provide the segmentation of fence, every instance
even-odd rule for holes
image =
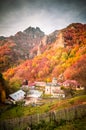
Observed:
[[[39,122],[44,120],[48,122],[53,121],[51,120],[56,120],[54,121],[60,122],[61,120],[70,121],[76,119],[81,118],[85,116],[86,116],[86,105],[84,104],[82,105],[75,106],[67,109],[66,108],[58,111],[54,111],[46,113],[33,115],[25,117],[18,118],[12,119],[4,120],[0,122],[0,130],[26,130],[26,129],[29,125],[30,127],[34,124],[40,123]]]

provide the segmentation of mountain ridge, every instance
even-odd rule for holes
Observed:
[[[0,71],[2,72],[15,65],[17,65],[23,61],[27,59],[32,58],[37,54],[34,53],[34,51],[31,55],[30,52],[32,48],[33,50],[34,46],[37,46],[44,35],[45,35],[44,32],[41,31],[38,27],[34,28],[32,27],[30,27],[28,28],[22,32],[21,31],[16,33],[14,36],[6,37],[1,36],[0,39],[0,50],[2,50],[1,54],[0,52],[0,57],[4,57],[2,58],[0,58]],[[8,52],[8,54],[6,53],[4,52]]]
[[[18,66],[14,68],[8,69],[7,72],[4,73],[4,75],[8,80],[12,81],[17,79],[18,80],[28,79],[30,82],[39,81],[50,81],[53,77],[57,77],[59,80],[60,75],[64,76],[63,77],[62,81],[68,79],[74,79],[81,82],[80,83],[81,85],[85,85],[85,76],[80,77],[79,75],[85,75],[86,69],[85,65],[86,61],[85,59],[86,51],[86,24],[74,23],[73,23],[66,28],[59,31],[55,31],[54,34],[51,34],[51,39],[47,39],[50,38],[50,35],[42,37],[42,40],[39,45],[36,49],[39,48],[39,51],[37,56],[32,59],[28,60],[27,60]],[[75,65],[73,64],[77,64],[75,70],[74,67]],[[45,38],[44,42],[42,42],[44,37],[46,37]],[[83,68],[82,69],[82,63],[83,64]],[[79,65],[79,66],[81,67],[79,68],[77,67]],[[72,69],[74,71],[71,71],[71,67]]]

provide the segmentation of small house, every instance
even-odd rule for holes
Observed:
[[[37,86],[41,87],[45,86],[46,83],[44,82],[40,82],[36,81],[35,84]]]
[[[25,105],[27,105],[31,103],[35,103],[36,104],[40,98],[42,94],[43,93],[37,90],[32,90],[32,88],[29,92],[29,93],[26,98],[25,101]]]
[[[9,95],[10,98],[14,101],[19,101],[23,99],[24,99],[25,95],[25,92],[22,90],[18,90],[18,91]]]
[[[43,93],[37,90],[30,90],[29,93],[28,97],[32,97],[37,98],[41,97],[42,94]]]
[[[65,81],[64,81],[62,85],[66,88],[71,88],[75,90],[83,90],[84,88],[80,86],[80,84],[75,80],[67,80]]]

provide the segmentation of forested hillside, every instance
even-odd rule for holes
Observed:
[[[56,31],[50,35],[46,37],[43,38],[38,47],[39,51],[38,55],[34,58],[29,60],[27,60],[18,66],[13,68],[8,69],[4,74],[5,78],[8,80],[13,81],[18,80],[22,81],[22,79],[26,79],[31,82],[38,81],[51,81],[52,77],[54,77],[58,78],[59,81],[62,82],[67,79],[74,79],[78,81],[83,86],[85,86],[86,82],[85,80],[86,78],[86,24],[76,23],[74,23],[68,26],[68,27],[58,31]]]
[[[9,68],[16,66],[21,63],[25,61],[26,59],[30,59],[34,57],[36,54],[37,56],[37,47],[41,40],[44,35],[45,35],[44,32],[41,31],[38,27],[34,28],[32,27],[30,27],[28,28],[22,32],[21,31],[16,33],[14,36],[6,37],[0,37],[0,72],[6,71]],[[35,46],[36,49],[33,51],[32,51]]]

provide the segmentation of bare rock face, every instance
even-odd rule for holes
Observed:
[[[60,47],[64,47],[64,38],[62,32],[59,32],[57,36],[56,40],[54,44],[54,48]]]
[[[21,63],[21,61],[31,58],[32,58],[37,55],[37,52],[34,53],[33,50],[33,48],[39,45],[41,40],[45,35],[44,32],[41,31],[40,28],[36,27],[37,28],[30,27],[28,28],[22,32],[21,31],[16,33],[14,36],[6,37],[1,36],[0,39],[0,50],[3,50],[0,53],[0,57],[4,57],[2,58],[0,58],[0,62],[1,62],[0,66],[1,68],[0,70],[3,71],[2,67],[3,68],[7,68],[6,69],[14,65],[16,65],[20,63]]]
[[[57,37],[59,33],[59,31],[57,30],[52,33],[48,35],[45,35],[40,42],[40,44],[38,46],[37,55],[41,54],[46,50],[50,47],[49,46],[53,45],[56,41],[58,38]]]

